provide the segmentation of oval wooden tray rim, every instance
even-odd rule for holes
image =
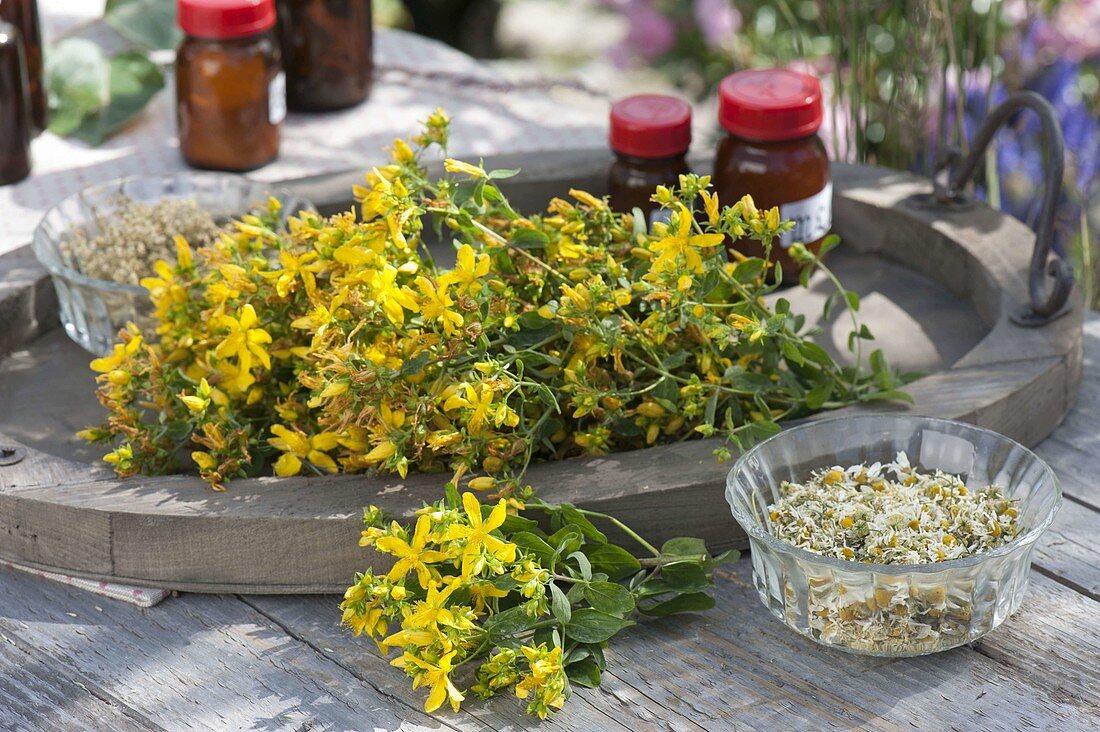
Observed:
[[[360,507],[373,502],[400,516],[439,496],[439,475],[413,475],[406,479],[344,475],[316,478],[259,478],[234,481],[226,493],[212,493],[196,477],[178,476],[117,480],[106,466],[79,463],[30,449],[17,465],[0,467],[0,559],[77,577],[206,592],[314,593],[338,591],[366,564],[384,565],[357,547]],[[965,212],[940,212],[915,204],[913,196],[929,191],[929,182],[911,175],[869,167],[835,165],[835,214],[850,224],[843,233],[847,245],[886,254],[937,280],[970,302],[991,330],[973,349],[949,369],[926,376],[907,387],[916,403],[907,409],[891,404],[864,405],[826,413],[830,416],[869,409],[892,410],[967,421],[996,429],[1030,445],[1042,439],[1059,423],[1072,404],[1080,372],[1082,307],[1077,297],[1068,313],[1044,328],[1026,329],[1012,324],[1007,315],[1024,304],[1026,270],[1034,236],[1023,224],[981,205]],[[690,521],[716,548],[740,544],[744,539],[727,512],[722,493],[726,469],[710,456],[717,441],[701,440],[593,458],[535,465],[527,476],[544,497],[614,511],[658,540]],[[0,258],[0,336],[0,354],[9,353],[46,331],[57,310],[48,278],[25,247]],[[566,179],[591,178],[589,189],[597,189],[606,162],[592,151],[569,151],[549,157],[493,160],[492,167],[526,167],[524,185],[535,187]],[[310,199],[323,202],[336,185],[345,191],[346,179],[330,177],[298,186]],[[928,245],[923,252],[895,244],[905,238]],[[18,444],[0,433],[0,445]]]

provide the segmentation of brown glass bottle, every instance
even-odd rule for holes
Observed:
[[[273,30],[275,14],[272,0],[179,0],[179,22],[186,36],[177,53],[176,66],[177,117],[181,152],[186,161],[195,167],[233,171],[251,170],[272,161],[278,155],[281,123],[286,113],[285,82]]]
[[[788,253],[789,246],[799,240],[816,253],[831,227],[831,189],[827,151],[817,134],[822,118],[820,84],[811,76],[786,70],[766,69],[739,72],[728,77],[720,84],[719,121],[729,134],[719,143],[715,160],[713,182],[721,203],[730,206],[746,194],[751,196],[759,210],[779,206],[781,219],[795,221],[795,228],[778,239],[771,247],[771,258],[782,265],[784,283],[798,281],[799,267]],[[731,243],[732,248],[748,256],[764,257],[764,247],[757,241],[742,239]]]
[[[47,121],[47,101],[43,77],[43,62],[40,27],[36,0],[0,0],[0,20],[7,21],[16,27],[20,32],[26,60],[29,99],[31,104],[31,115],[34,135],[45,129]]]
[[[25,56],[19,31],[10,23],[0,20],[0,185],[16,182],[26,177],[31,170],[29,149],[32,129],[31,106],[28,90]]]
[[[614,103],[611,111],[609,143],[616,157],[609,170],[609,192],[611,209],[626,214],[639,207],[651,224],[661,214],[659,205],[650,200],[657,186],[675,186],[680,175],[690,172],[686,157],[691,141],[691,107],[678,98],[660,95],[637,95]]]
[[[327,111],[349,107],[366,100],[371,88],[373,65],[371,1],[367,0],[277,0],[278,31],[284,67],[287,75],[287,100],[291,109],[305,111]]]

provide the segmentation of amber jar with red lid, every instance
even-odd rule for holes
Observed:
[[[637,206],[651,222],[660,216],[660,207],[650,199],[658,185],[672,186],[677,184],[679,175],[691,172],[685,157],[691,143],[691,107],[686,102],[671,96],[650,94],[634,96],[616,102],[611,108],[609,143],[616,157],[609,171],[610,204],[613,210],[628,213]]]
[[[278,154],[281,124],[286,112],[285,82],[274,32],[275,12],[273,0],[178,0],[178,22],[186,37],[177,52],[176,65],[177,115],[181,154],[194,167],[234,171],[250,170],[271,162]]]
[[[713,181],[721,203],[729,206],[746,194],[751,195],[758,208],[779,207],[781,219],[795,221],[795,229],[776,239],[771,248],[771,258],[782,265],[784,281],[790,283],[798,280],[799,268],[787,252],[791,244],[800,240],[816,253],[832,225],[832,193],[827,152],[817,133],[824,118],[820,83],[811,75],[784,69],[760,69],[738,72],[725,78],[719,86],[719,123],[728,134],[720,141],[715,159]],[[729,247],[749,256],[764,256],[764,247],[758,242],[745,239],[731,242]]]

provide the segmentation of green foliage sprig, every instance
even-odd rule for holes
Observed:
[[[399,651],[391,664],[406,671],[415,687],[429,687],[424,710],[431,712],[448,702],[456,712],[470,691],[485,699],[510,689],[527,704],[526,712],[544,719],[564,704],[572,686],[597,687],[607,664],[604,650],[612,638],[643,616],[657,617],[709,609],[715,602],[706,591],[713,586],[713,569],[737,557],[736,551],[711,557],[701,539],[672,538],[658,549],[613,517],[563,504],[499,500],[494,507],[482,506],[471,492],[461,496],[452,482],[444,499],[421,510],[413,527],[385,521],[376,507],[366,510],[362,544],[394,558],[393,568],[384,574],[371,571],[358,575],[341,602],[344,624],[377,640],[383,652]],[[648,557],[639,560],[623,547],[610,542],[593,520],[609,523],[634,540]]]

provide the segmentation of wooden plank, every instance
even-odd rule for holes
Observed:
[[[160,729],[126,707],[118,700],[105,695],[91,683],[42,654],[18,648],[14,641],[0,633],[0,729],[12,732],[39,732],[46,729],[61,732],[123,732]]]
[[[375,685],[387,694],[415,707],[423,704],[424,690],[413,691],[404,674],[390,666],[375,644],[365,638],[355,639],[348,630],[339,626],[338,598],[331,596],[317,598],[250,596],[243,600],[291,634],[358,676],[369,677]],[[618,730],[638,727],[637,710],[619,710],[611,716],[594,706],[600,694],[580,689],[579,698],[572,700],[563,713],[555,718],[555,728],[575,732],[599,729]],[[512,695],[503,695],[487,703],[481,702],[471,695],[462,709],[483,724],[498,729],[522,729],[532,721],[524,712],[524,704]]]
[[[562,713],[539,727],[546,730],[605,729],[591,708],[603,710],[634,729],[648,729],[662,722],[675,729],[784,729],[829,727],[835,729],[954,729],[1013,730],[1029,726],[1070,730],[1089,729],[1089,715],[1095,715],[1100,692],[1091,683],[1089,662],[1100,638],[1096,614],[1100,605],[1036,574],[1023,610],[982,642],[981,653],[967,647],[932,656],[902,659],[860,657],[827,649],[786,629],[761,606],[751,580],[749,562],[743,560],[720,576],[716,608],[703,615],[643,622],[622,635],[610,648],[608,685],[597,691],[582,690]],[[372,644],[354,640],[334,623],[336,598],[249,597],[245,599],[287,630],[347,666],[369,675],[389,693],[402,694],[403,677],[384,665]],[[524,725],[514,699],[504,697],[486,703],[470,700],[465,708],[491,726]],[[1042,648],[1063,633],[1061,652],[1044,660]],[[1005,659],[1018,647],[1022,655],[1010,661]]]
[[[29,342],[43,332],[58,325],[58,307],[55,294],[46,272],[38,263],[28,246],[0,256],[0,358]]]
[[[1037,540],[1033,563],[1047,573],[1093,599],[1100,599],[1100,546],[1097,542],[1097,531],[1100,526],[1100,512],[1070,500],[1065,500],[1051,527]]]
[[[23,573],[0,569],[0,633],[22,646],[31,647],[98,685],[108,694],[126,700],[126,704],[169,729],[248,729],[263,721],[266,728],[400,729],[404,730],[489,729],[468,719],[432,719],[343,669],[233,597],[193,595],[147,610],[99,598],[70,587],[34,578]]]

